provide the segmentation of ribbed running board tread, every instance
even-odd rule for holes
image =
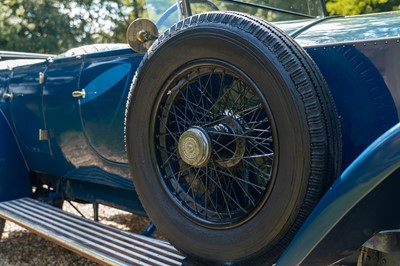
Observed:
[[[184,258],[173,246],[166,242],[121,230],[74,215],[30,198],[24,198],[0,203],[0,217],[13,222],[64,247],[80,254],[92,260],[105,265],[181,265]]]

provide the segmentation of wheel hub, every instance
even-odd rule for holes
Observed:
[[[215,145],[220,147],[216,147],[217,153],[220,155],[216,158],[216,162],[220,167],[230,168],[236,166],[242,159],[244,155],[246,147],[246,139],[236,136],[243,135],[243,129],[238,120],[230,116],[226,116],[222,121],[222,123],[214,127],[218,132],[222,132],[230,134],[231,136],[220,137],[218,140],[219,145]]]
[[[201,167],[208,163],[211,157],[220,167],[230,168],[238,164],[243,157],[245,151],[246,141],[245,139],[234,137],[239,134],[243,134],[243,130],[236,119],[229,117],[225,117],[223,122],[211,128],[204,128],[195,126],[187,130],[180,136],[178,144],[178,149],[182,160],[188,165],[196,167]]]
[[[198,127],[193,127],[184,132],[180,137],[178,145],[179,153],[183,161],[188,164],[195,167],[200,167],[207,163],[211,155],[212,150],[211,145],[211,141],[207,133],[202,129]]]

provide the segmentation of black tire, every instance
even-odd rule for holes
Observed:
[[[323,194],[327,182],[337,177],[340,160],[340,128],[332,98],[317,67],[303,49],[282,32],[266,22],[240,14],[216,12],[191,17],[174,26],[158,38],[145,57],[135,76],[129,96],[126,113],[126,138],[129,164],[136,188],[145,209],[159,230],[179,249],[193,259],[208,264],[235,263],[272,264],[283,251]]]
[[[320,71],[331,86],[331,90],[336,99],[336,104],[342,112],[338,114],[341,120],[343,149],[342,168],[346,169],[371,143],[397,123],[399,120],[395,103],[390,91],[385,81],[375,65],[371,62],[369,58],[352,45],[338,46],[310,49],[309,53],[320,67]],[[346,95],[346,97],[340,97],[340,95]],[[334,73],[331,69],[335,69]],[[353,101],[357,98],[357,102]]]

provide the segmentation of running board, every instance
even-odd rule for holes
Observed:
[[[185,258],[173,247],[169,243],[140,235],[124,231],[77,216],[30,198],[23,198],[0,203],[0,218],[16,223],[34,233],[46,238],[55,243],[82,255],[94,261],[104,265],[181,265]]]

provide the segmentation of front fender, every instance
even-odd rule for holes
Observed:
[[[9,123],[1,109],[0,110],[0,202],[3,201],[10,200],[22,197],[31,196],[31,188],[28,170],[26,164]]]
[[[400,223],[400,214],[398,210],[400,180],[400,123],[393,127],[371,144],[342,174],[324,196],[303,225],[285,252],[278,261],[276,265],[324,265],[336,262],[354,252],[376,233],[382,230],[398,227]]]

